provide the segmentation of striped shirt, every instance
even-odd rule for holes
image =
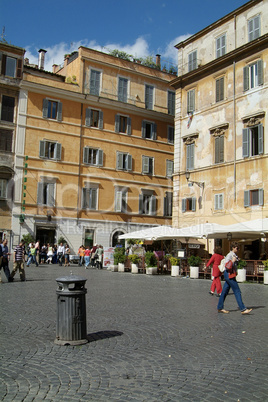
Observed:
[[[18,245],[17,245],[14,251],[15,253],[15,261],[20,261],[24,259],[24,246]]]

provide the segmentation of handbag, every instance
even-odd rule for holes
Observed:
[[[233,263],[232,260],[229,260],[225,265],[225,267],[227,271],[231,271],[233,267]]]
[[[221,273],[222,271],[222,274],[225,270],[225,263],[226,259],[224,257],[221,261],[219,266],[218,267]]]

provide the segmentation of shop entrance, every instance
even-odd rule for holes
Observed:
[[[39,227],[37,227],[36,230],[36,240],[40,240],[40,245],[47,244],[47,243],[54,244],[55,240],[55,236],[56,230],[55,228]]]
[[[90,250],[93,246],[94,232],[94,230],[86,229],[85,232],[85,242],[84,246],[89,248]]]

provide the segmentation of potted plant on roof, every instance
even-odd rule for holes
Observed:
[[[198,279],[199,277],[199,267],[202,261],[201,257],[192,255],[188,258],[188,263],[190,267],[190,278],[194,279]]]
[[[169,260],[171,265],[171,275],[172,277],[176,277],[179,276],[180,273],[179,268],[179,258],[172,256],[168,258],[170,259]]]
[[[246,268],[247,262],[244,260],[240,259],[237,264],[237,272],[236,281],[239,282],[245,282],[246,280]]]
[[[264,268],[264,284],[268,285],[268,260],[264,260],[263,262]]]
[[[118,265],[118,272],[124,272],[125,270],[125,260],[126,262],[125,248],[123,247],[116,247],[114,251],[114,264],[117,265]]]
[[[139,255],[135,254],[130,254],[128,257],[131,262],[131,273],[135,274],[138,273],[138,264],[140,260],[140,259]]]
[[[158,261],[156,255],[153,253],[155,252],[147,251],[145,254],[146,273],[146,274],[151,275],[157,274],[157,263]]]

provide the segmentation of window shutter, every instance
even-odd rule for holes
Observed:
[[[168,91],[168,114],[173,115],[175,115],[175,94],[174,92]]]
[[[158,124],[154,123],[152,125],[152,139],[155,140],[157,139],[157,125]]]
[[[99,129],[103,129],[103,111],[99,111]]]
[[[219,148],[220,146],[219,157],[220,158],[219,161],[220,163],[224,162],[224,135],[221,135],[219,138]]]
[[[45,141],[42,141],[41,139],[39,146],[39,157],[44,158],[45,156],[45,145],[46,145]]]
[[[186,146],[186,170],[192,170],[194,167],[194,145],[195,145],[194,143]]]
[[[259,205],[262,206],[264,205],[264,196],[263,189],[259,189]]]
[[[142,138],[145,138],[146,134],[146,122],[144,121],[142,121]]]
[[[166,176],[168,177],[172,177],[173,173],[173,161],[169,160],[166,160]]]
[[[86,111],[85,125],[89,127],[90,127],[91,123],[91,108],[87,108]]]
[[[194,196],[192,199],[192,211],[196,211],[196,199]]]
[[[263,128],[262,124],[259,124],[258,127],[258,148],[259,152],[257,153],[262,154],[263,154],[264,150],[263,149]]]
[[[146,109],[148,109],[152,110],[153,108],[153,87],[146,85],[145,88],[145,105]]]
[[[99,149],[98,152],[98,166],[103,166],[103,150]]]
[[[43,99],[43,118],[47,118],[48,116],[48,99]]]
[[[168,142],[174,144],[174,127],[170,126],[168,126]]]
[[[131,118],[129,117],[127,117],[127,134],[130,135],[131,135]]]
[[[244,91],[248,91],[249,89],[249,66],[245,66],[243,69],[243,83]]]
[[[156,196],[154,195],[151,196],[150,211],[150,215],[156,215]]]
[[[56,143],[56,158],[57,160],[61,160],[61,153],[62,147],[60,143]]]
[[[118,212],[122,212],[122,191],[118,190],[116,190],[115,197],[115,211]]]
[[[83,188],[82,191],[82,209],[87,209],[87,200],[88,190],[87,188]]]
[[[262,60],[258,60],[257,63],[257,71],[258,81],[258,85],[263,85],[263,62]]]
[[[139,194],[139,214],[143,214],[143,194]]]
[[[186,198],[183,198],[182,201],[182,212],[186,212]]]
[[[254,34],[253,23],[253,19],[251,19],[248,23],[248,27],[249,41],[252,41],[254,38]]]
[[[16,77],[18,78],[22,78],[22,61],[23,60],[19,59],[17,61],[17,66]]]
[[[129,153],[127,156],[127,170],[130,171],[132,170],[132,157]]]
[[[124,156],[122,152],[117,152],[117,163],[116,167],[117,169],[122,170],[123,168],[123,158]]]
[[[54,195],[55,189],[55,184],[53,183],[49,183],[47,186],[47,192],[48,190],[47,197],[47,205],[50,206],[55,206],[55,199]]]
[[[121,116],[117,115],[115,117],[115,132],[119,133],[119,130],[120,126],[119,128],[120,124],[120,117]]]
[[[248,128],[244,128],[242,131],[242,155],[244,158],[249,156],[249,130]]]
[[[38,184],[37,191],[37,203],[38,205],[42,205],[43,203],[43,191],[44,187],[43,182],[39,182]]]
[[[147,174],[149,174],[149,157],[145,156],[143,156],[142,159],[142,173]]]
[[[90,207],[91,209],[95,209],[96,211],[97,207],[97,189],[95,188],[91,188],[90,191]]]
[[[83,163],[88,164],[89,162],[89,149],[88,147],[84,147],[83,152]]]
[[[58,102],[58,105],[57,118],[58,121],[62,121],[62,103],[60,102]]]
[[[195,108],[195,90],[189,90],[187,93],[187,113],[191,113],[194,112]]]
[[[6,56],[4,53],[2,56],[2,70],[1,68],[2,75],[5,75],[6,71]]]
[[[250,205],[250,192],[249,190],[245,190],[244,193],[244,207],[249,207]]]

